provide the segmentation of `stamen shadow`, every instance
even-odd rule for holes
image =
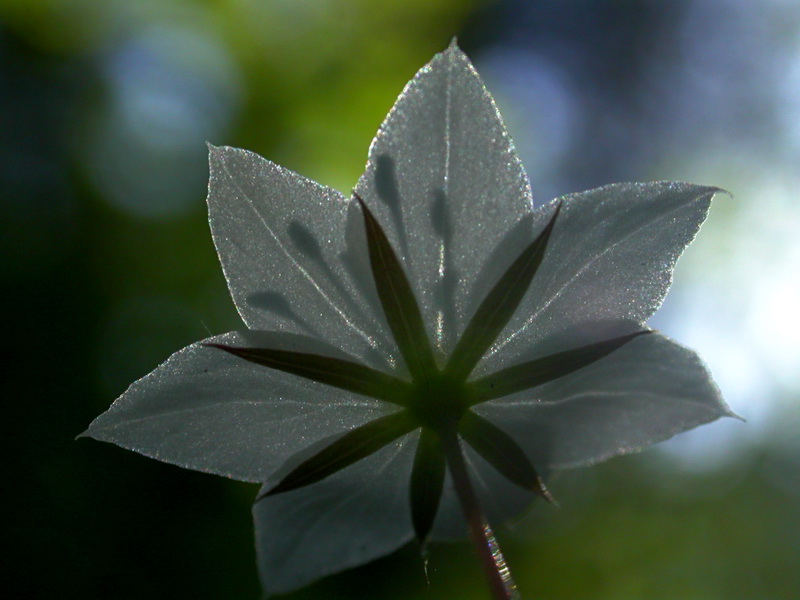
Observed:
[[[247,297],[247,301],[255,307],[266,312],[272,313],[278,316],[293,322],[306,332],[312,335],[318,335],[318,331],[306,320],[299,315],[294,311],[285,297],[282,293],[270,290],[266,290],[253,293]]]
[[[529,213],[520,218],[517,222],[504,236],[491,252],[482,265],[479,271],[472,288],[469,292],[465,309],[467,319],[471,319],[480,304],[497,281],[519,255],[534,239],[534,234],[532,230],[533,215]],[[535,279],[531,284],[535,286]]]
[[[346,289],[341,280],[329,265],[315,236],[308,228],[297,220],[293,220],[289,225],[287,232],[289,238],[297,251],[316,263],[320,268],[323,274],[329,282],[336,290],[339,297],[346,306],[347,314],[352,314],[364,322],[369,320],[362,309],[352,296],[351,292]]]
[[[385,153],[376,157],[375,164],[374,181],[375,189],[379,199],[386,205],[389,210],[393,223],[398,234],[398,239],[402,256],[409,257],[409,249],[406,229],[402,216],[402,208],[401,197],[396,174],[394,159]]]

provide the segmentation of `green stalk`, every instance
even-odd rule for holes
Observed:
[[[480,507],[479,502],[469,477],[463,453],[455,426],[441,431],[441,440],[447,462],[469,531],[494,600],[520,600],[519,593],[491,528]]]

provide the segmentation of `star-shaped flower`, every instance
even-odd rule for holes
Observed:
[[[705,219],[715,188],[671,182],[614,184],[534,207],[527,177],[491,98],[465,55],[453,44],[421,70],[406,87],[372,143],[367,168],[350,199],[242,149],[211,147],[208,205],[213,236],[233,299],[248,329],[213,337],[186,347],[127,390],[84,434],[181,466],[266,484],[254,506],[260,573],[267,593],[287,592],[320,577],[387,554],[412,539],[446,539],[462,535],[465,516],[472,527],[513,517],[537,495],[551,499],[537,472],[590,464],[633,451],[731,413],[696,354],[642,325],[660,304],[669,286],[673,265]]]

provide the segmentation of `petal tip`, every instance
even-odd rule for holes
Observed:
[[[221,173],[223,172],[226,159],[226,154],[234,148],[227,146],[216,146],[206,141],[206,143],[208,150],[208,161],[210,174],[209,183],[209,193],[211,190],[211,185],[213,179]]]
[[[724,413],[720,416],[725,417],[730,417],[743,423],[747,423],[747,419],[738,414],[728,407],[726,407]]]
[[[733,193],[726,189],[714,186],[711,186],[710,190],[711,190],[712,197],[719,194],[724,195],[731,199],[735,198],[734,197]]]
[[[455,57],[462,57],[466,58],[465,54],[458,44],[457,36],[453,36],[450,41],[449,45],[443,53]]]
[[[104,418],[108,411],[106,411],[93,420],[86,429],[74,438],[75,441],[86,438],[98,441],[108,441],[108,439],[103,436],[103,430],[107,428],[104,425],[105,420]]]
[[[208,149],[209,155],[209,160],[221,157],[224,153],[227,147],[228,146],[216,146],[206,140],[206,145]]]
[[[446,49],[436,54],[427,66],[430,68],[435,68],[440,64],[442,68],[449,69],[456,65],[460,65],[470,70],[474,70],[471,61],[458,44],[456,36],[451,38],[449,45]]]

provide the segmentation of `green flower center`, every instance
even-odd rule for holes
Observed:
[[[471,405],[474,396],[462,378],[453,376],[442,372],[437,373],[413,383],[406,401],[407,410],[420,425],[439,432],[444,428],[451,428],[457,425],[467,409]]]

